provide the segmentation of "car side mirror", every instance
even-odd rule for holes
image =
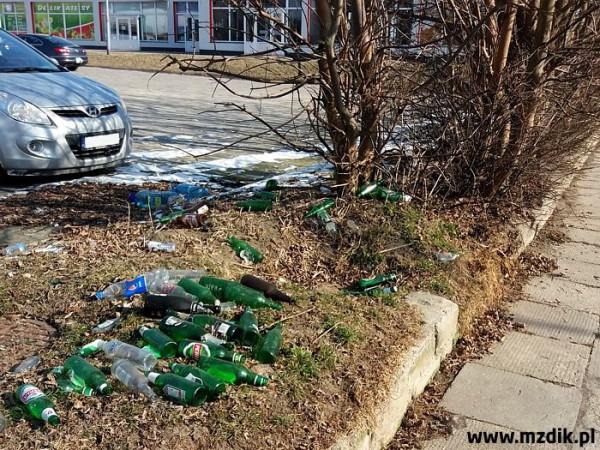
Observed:
[[[56,65],[58,66],[60,65],[58,61],[54,58],[50,57],[49,59]]]

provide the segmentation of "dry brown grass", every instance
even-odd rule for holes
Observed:
[[[316,74],[316,64],[312,62],[294,62],[288,58],[268,57],[253,57],[249,56],[241,57],[228,57],[222,62],[214,63],[213,58],[222,58],[203,55],[195,55],[192,60],[195,67],[202,68],[212,62],[213,69],[226,73],[233,77],[240,76],[274,82],[291,79],[298,76],[300,71],[305,74]],[[169,53],[129,52],[113,52],[109,55],[99,50],[90,50],[88,53],[90,66],[96,67],[156,72],[164,68],[167,63],[166,57]],[[164,71],[168,73],[182,73],[178,66],[170,66]],[[176,58],[183,60],[193,58],[188,54],[174,54]],[[200,71],[186,71],[185,73],[193,75],[205,75]]]

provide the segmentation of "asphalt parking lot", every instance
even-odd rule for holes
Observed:
[[[86,177],[86,181],[113,182],[174,181],[202,181],[204,173],[221,173],[228,177],[232,171],[242,172],[256,165],[263,172],[271,169],[276,172],[308,164],[315,159],[307,159],[304,154],[296,154],[288,149],[260,122],[246,113],[238,110],[233,104],[240,106],[271,125],[287,132],[296,140],[303,141],[309,136],[305,118],[297,95],[289,95],[274,99],[265,98],[260,100],[237,97],[232,91],[245,95],[251,94],[266,97],[279,94],[290,87],[267,87],[263,84],[240,80],[227,80],[227,89],[209,77],[190,76],[164,73],[154,75],[148,72],[82,67],[76,74],[96,80],[115,89],[123,97],[134,125],[134,151],[129,161],[113,172]],[[29,189],[33,185],[44,185],[54,179],[21,180],[0,187],[0,195]],[[307,100],[307,93],[303,92],[300,99]],[[288,123],[293,117],[297,117],[292,123]],[[79,178],[71,176],[68,181]]]

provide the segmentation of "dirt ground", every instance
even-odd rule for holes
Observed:
[[[2,348],[0,390],[4,395],[3,411],[9,418],[8,428],[0,437],[0,449],[153,448],[191,449],[326,448],[334,442],[336,434],[350,428],[359,415],[384,394],[390,368],[397,364],[420,331],[418,313],[403,302],[404,294],[419,288],[450,297],[461,306],[461,328],[468,331],[477,317],[495,301],[506,270],[501,258],[511,240],[491,221],[481,223],[481,212],[471,207],[422,210],[416,205],[391,205],[372,200],[339,200],[332,214],[341,232],[335,237],[327,235],[319,224],[303,219],[307,208],[323,198],[318,190],[285,190],[274,211],[264,214],[239,212],[230,201],[210,205],[213,227],[207,232],[176,227],[155,233],[146,213],[128,206],[126,186],[87,185],[55,186],[23,196],[11,196],[0,203],[0,227],[51,225],[56,231],[54,238],[68,250],[61,255],[33,255],[0,259],[0,315],[7,320],[36,320],[55,328],[57,333],[39,340],[39,354],[44,360],[38,369],[20,376],[5,371],[32,350],[30,339]],[[225,396],[197,408],[176,406],[162,400],[152,403],[128,393],[114,381],[115,393],[106,398],[60,394],[49,370],[61,364],[77,347],[96,338],[90,329],[103,320],[122,314],[122,325],[104,337],[137,343],[136,328],[152,320],[141,315],[138,300],[131,303],[91,301],[92,294],[109,283],[159,267],[204,269],[215,275],[235,280],[247,272],[268,278],[293,295],[297,303],[285,306],[283,312],[261,311],[258,318],[261,325],[292,316],[284,325],[284,345],[281,358],[272,366],[249,364],[251,368],[272,378],[267,388],[231,387]],[[36,428],[20,417],[9,396],[20,382],[33,382],[54,398],[63,424],[55,429]],[[377,298],[343,295],[339,290],[360,278],[391,272],[399,274],[399,294]],[[223,241],[232,234],[250,241],[265,254],[265,261],[254,267],[244,266]],[[177,243],[175,254],[148,254],[143,243],[151,238]],[[454,264],[438,263],[433,251],[458,251],[461,255]],[[93,363],[107,371],[110,362],[94,357]]]

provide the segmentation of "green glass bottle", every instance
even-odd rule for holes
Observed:
[[[226,391],[226,383],[203,370],[194,366],[173,363],[169,366],[172,372],[188,380],[203,386],[207,392],[207,398],[212,400],[222,393]]]
[[[177,342],[179,342],[184,339],[193,339],[200,340],[206,333],[202,327],[191,322],[183,320],[174,316],[165,316],[161,321],[159,325],[160,330],[165,333]]]
[[[243,211],[247,211],[264,212],[272,210],[273,206],[273,201],[269,199],[252,198],[254,199],[243,200],[236,203],[237,207]]]
[[[383,274],[385,275],[380,275],[370,279],[362,279],[358,281],[358,287],[363,290],[389,282],[396,281],[398,276],[394,274]]]
[[[82,358],[78,355],[74,355],[66,359],[63,369],[74,384],[79,386],[84,385],[92,388],[97,393],[103,395],[108,395],[113,391],[105,376],[101,371]]]
[[[330,221],[331,219],[327,211],[332,208],[335,204],[335,199],[326,199],[314,206],[307,212],[305,216],[306,218],[317,217],[324,221]]]
[[[167,335],[158,329],[143,326],[139,328],[139,333],[145,342],[158,352],[159,357],[166,358],[174,357],[177,353],[177,343]]]
[[[188,320],[204,328],[206,332],[226,341],[232,341],[247,347],[251,347],[255,345],[260,337],[256,323],[256,318],[252,312],[250,313],[254,319],[256,333],[249,322],[247,326],[248,331],[239,324],[232,323],[206,314],[193,314]]]
[[[14,393],[16,401],[25,406],[26,409],[30,416],[36,419],[41,420],[54,426],[58,426],[60,424],[60,420],[54,408],[55,408],[53,403],[40,389],[33,385],[29,384],[21,384]]]
[[[179,354],[185,357],[196,360],[207,357],[212,357],[238,363],[245,361],[245,356],[242,354],[228,349],[222,346],[209,341],[202,342],[184,339],[179,344]]]
[[[182,288],[187,292],[197,297],[198,301],[204,304],[214,305],[217,300],[213,294],[207,289],[193,280],[188,278],[184,278],[178,282],[178,286]]]
[[[253,347],[257,344],[260,339],[260,334],[257,319],[255,315],[250,307],[246,307],[243,313],[238,320],[238,325],[241,332],[240,335],[240,344],[249,347]]]
[[[282,336],[282,328],[281,324],[278,324],[263,337],[254,351],[254,355],[257,361],[270,364],[274,363],[279,353],[283,341]]]
[[[379,187],[379,183],[376,181],[374,181],[369,183],[362,185],[359,189],[357,193],[357,197],[361,198],[365,198],[365,197],[369,198],[374,196],[374,195],[377,191]]]
[[[271,179],[266,182],[265,189],[267,191],[274,191],[278,189],[279,188],[278,181],[275,179]]]
[[[212,375],[229,384],[248,384],[258,386],[266,386],[268,383],[268,378],[253,372],[243,366],[231,362],[213,358],[202,358],[198,361],[197,366]]]
[[[245,241],[237,238],[233,236],[229,236],[227,241],[231,247],[241,259],[250,263],[258,263],[262,261],[264,257],[260,251],[253,247]]]
[[[275,192],[267,191],[258,191],[253,194],[253,199],[258,200],[269,200],[272,202],[278,201],[279,197],[279,193]]]
[[[211,290],[215,296],[224,301],[230,301],[240,305],[248,306],[254,308],[268,307],[277,310],[282,310],[281,304],[268,299],[260,292],[242,285],[236,282],[207,276],[201,278],[199,282]]]
[[[90,387],[83,385],[79,385],[72,382],[68,377],[59,375],[55,371],[55,378],[58,386],[61,391],[67,393],[73,392],[87,396],[91,396],[94,394],[94,390]]]
[[[179,404],[185,405],[196,406],[200,405],[206,401],[207,395],[207,390],[201,385],[172,373],[164,373],[150,372],[147,376],[149,382],[159,388],[162,395],[167,398]]]

